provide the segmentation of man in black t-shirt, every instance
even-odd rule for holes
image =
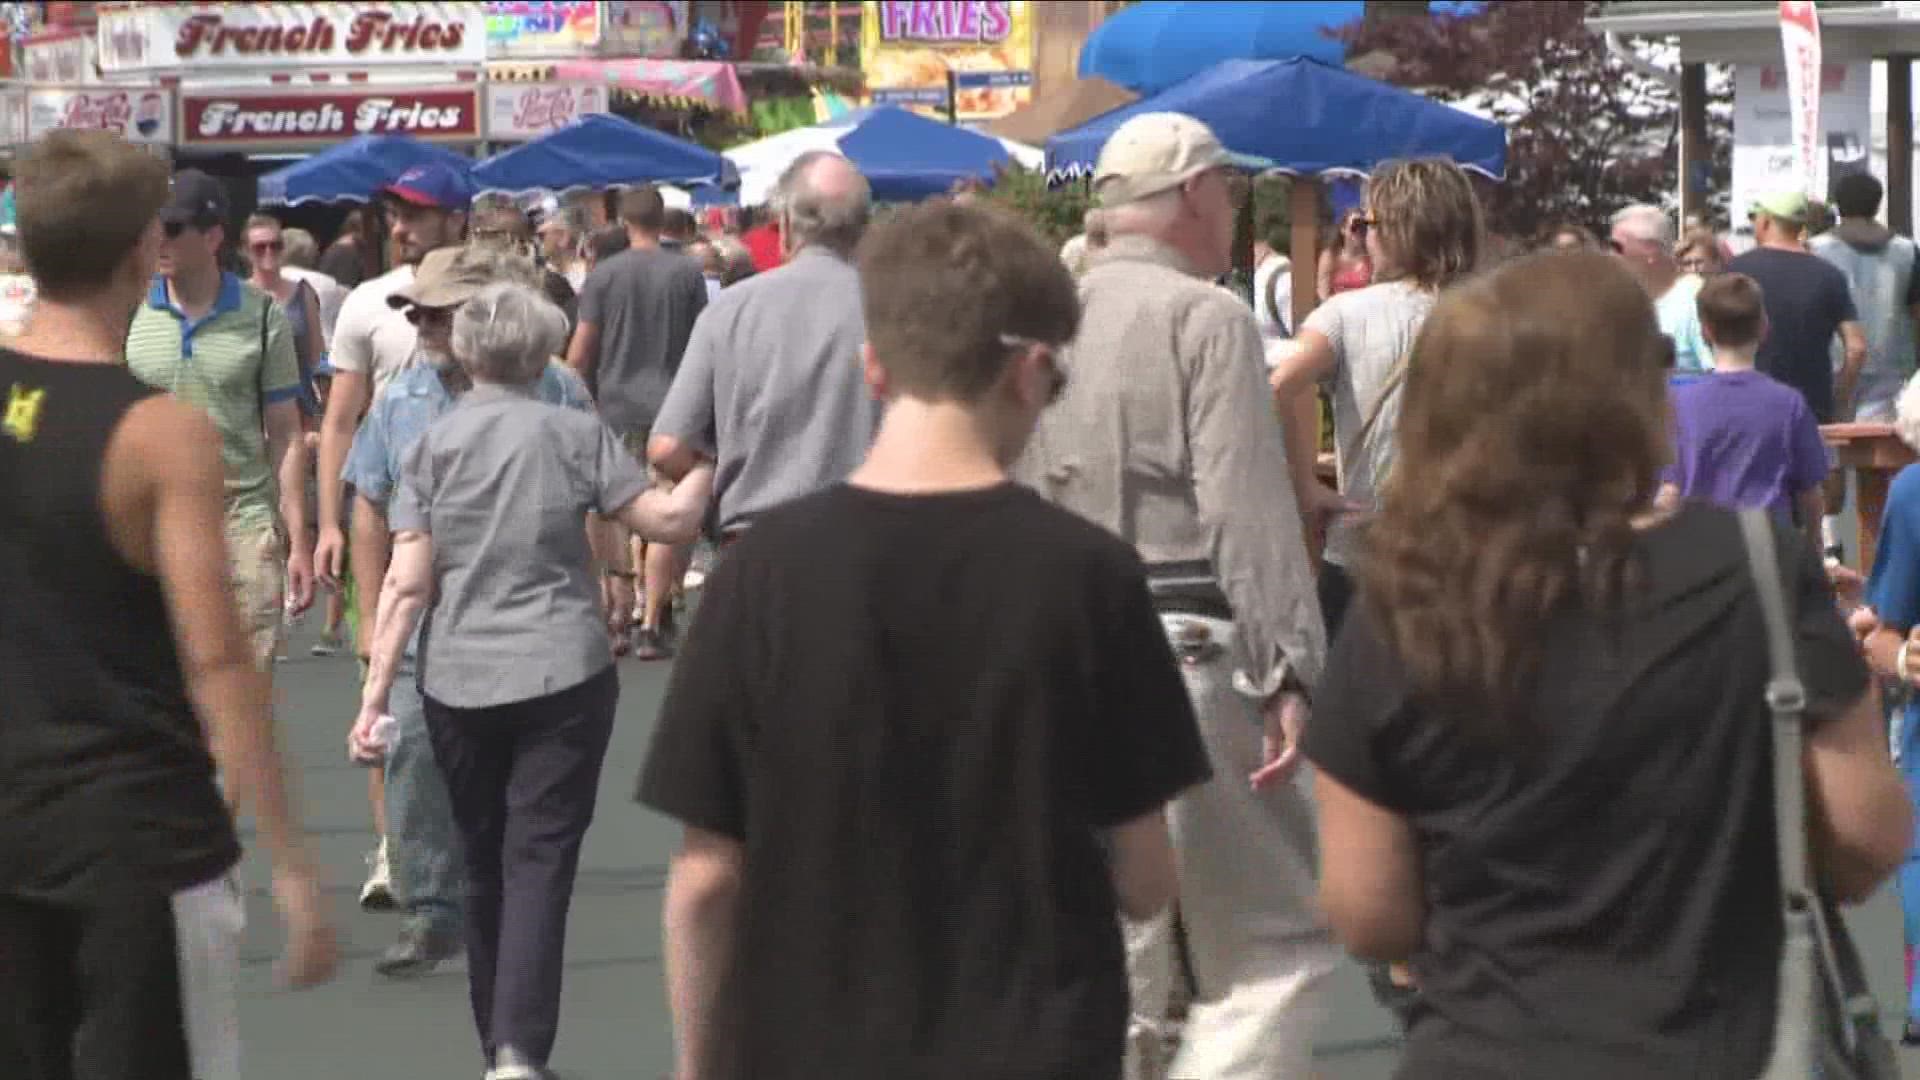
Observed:
[[[686,825],[666,895],[666,951],[681,1076],[732,1080],[1118,1080],[1129,996],[1117,912],[1150,918],[1172,898],[1176,872],[1162,806],[1209,775],[1195,717],[1132,547],[1010,481],[1006,470],[1065,381],[1055,351],[1076,332],[1079,306],[1066,268],[1024,225],[991,209],[938,202],[907,210],[869,236],[859,266],[869,334],[863,370],[887,412],[867,460],[844,483],[763,514],[718,565],[674,672],[639,788],[640,800]]]
[[[1769,328],[1756,357],[1756,369],[1800,391],[1821,424],[1851,418],[1854,392],[1869,351],[1845,275],[1806,248],[1807,200],[1803,194],[1791,192],[1770,195],[1757,201],[1750,210],[1758,246],[1729,262],[1727,272],[1746,274],[1761,285]],[[1831,346],[1836,334],[1844,341],[1845,358],[1837,375],[1832,369]]]

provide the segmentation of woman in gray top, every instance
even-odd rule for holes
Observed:
[[[702,466],[670,491],[656,489],[608,429],[592,416],[542,403],[530,390],[565,338],[565,316],[550,301],[522,284],[495,284],[475,295],[453,318],[451,348],[474,387],[426,431],[409,456],[388,514],[394,536],[387,580],[381,593],[362,708],[350,739],[357,748],[374,745],[404,646],[423,610],[428,614],[419,655],[427,725],[463,842],[470,885],[466,927],[471,999],[490,1080],[541,1079],[556,1034],[565,925],[581,841],[592,816],[599,775],[611,732],[618,688],[586,531],[589,512],[616,518],[651,542],[680,543],[694,538],[711,493],[711,469]]]

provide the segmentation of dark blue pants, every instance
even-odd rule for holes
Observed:
[[[478,709],[453,708],[427,697],[424,706],[435,755],[444,774],[464,851],[468,881],[466,929],[472,1010],[488,1064],[498,1048],[510,1046],[533,1062],[546,1064],[557,1036],[566,925],[581,843],[593,816],[599,778],[612,729],[619,688],[615,668],[610,664],[602,673],[568,690],[531,700]]]

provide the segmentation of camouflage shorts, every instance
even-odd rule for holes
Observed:
[[[284,620],[286,544],[276,526],[229,521],[227,531],[230,567],[236,605],[251,642],[256,661],[263,670],[270,667],[280,642]]]

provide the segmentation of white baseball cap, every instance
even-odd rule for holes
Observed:
[[[1207,124],[1183,114],[1160,112],[1140,114],[1124,122],[1106,141],[1096,165],[1093,186],[1105,206],[1120,205],[1166,191],[1210,169],[1230,163],[1231,157]]]

